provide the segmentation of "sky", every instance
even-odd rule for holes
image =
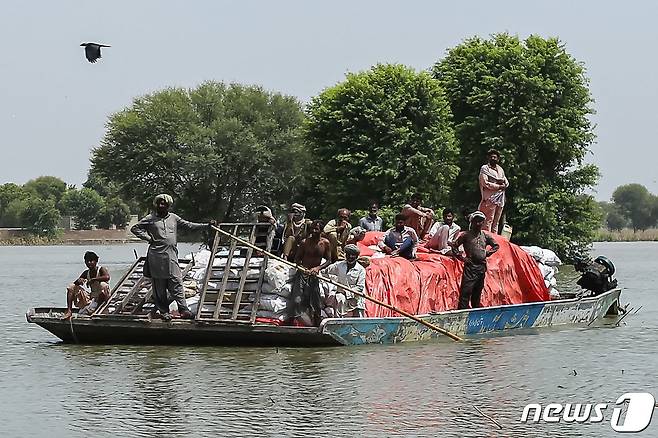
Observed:
[[[266,89],[293,95],[305,103],[324,89],[343,80],[347,72],[363,71],[378,63],[397,62],[426,71],[451,48],[473,35],[484,37],[503,31],[525,38],[531,34],[561,39],[569,53],[586,66],[593,98],[597,139],[586,161],[599,165],[602,176],[594,194],[600,200],[608,200],[617,186],[636,181],[658,195],[656,132],[658,128],[658,83],[657,79],[658,3],[649,1],[619,2],[581,1],[463,1],[459,2],[362,0],[304,1],[78,1],[26,1],[4,2],[0,16],[0,182],[24,183],[41,175],[53,175],[79,187],[86,179],[91,151],[102,140],[108,116],[130,105],[134,98],[170,86],[194,87],[206,80],[262,85]],[[97,64],[87,63],[80,43],[90,41],[110,44]]]

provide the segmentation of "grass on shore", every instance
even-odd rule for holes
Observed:
[[[20,237],[14,237],[2,240],[0,240],[0,246],[39,246],[54,245],[58,245],[63,243],[63,239],[60,237],[43,237],[31,235],[27,235]]]
[[[593,241],[602,242],[623,242],[646,241],[658,241],[658,228],[655,228],[644,230],[633,231],[632,229],[624,229],[617,231],[604,228],[597,230]]]

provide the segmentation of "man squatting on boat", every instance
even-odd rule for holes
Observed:
[[[67,287],[67,309],[62,318],[67,319],[72,316],[72,309],[73,305],[80,309],[78,315],[90,315],[102,304],[109,299],[110,293],[109,283],[110,277],[109,271],[104,267],[98,265],[99,258],[97,254],[91,251],[87,251],[84,255],[84,262],[87,267],[74,282]],[[85,284],[90,288],[90,293],[84,288]]]

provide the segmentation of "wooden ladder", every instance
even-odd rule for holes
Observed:
[[[113,289],[109,300],[100,307],[93,315],[146,315],[149,311],[141,308],[148,300],[152,292],[151,282],[150,278],[144,277],[143,273],[146,257],[139,257],[116,285]],[[184,278],[194,266],[194,262],[187,260],[179,259],[179,264]]]
[[[254,324],[263,280],[268,260],[267,255],[257,253],[254,249],[216,231],[201,291],[196,319],[202,321],[226,321]],[[260,248],[270,251],[274,235],[274,227],[267,223],[225,223],[217,225],[219,228]]]

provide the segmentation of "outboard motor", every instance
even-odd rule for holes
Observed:
[[[591,291],[595,296],[617,287],[617,281],[614,277],[615,269],[614,265],[607,257],[599,256],[593,260],[580,259],[575,262],[574,267],[576,270],[582,273],[581,277],[577,282],[578,285],[587,290]]]

